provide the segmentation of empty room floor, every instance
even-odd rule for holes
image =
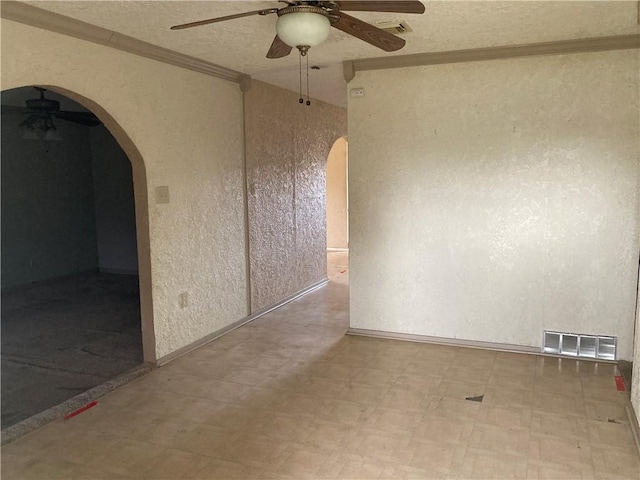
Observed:
[[[142,363],[142,352],[138,276],[115,275],[86,272],[2,290],[1,396],[2,400],[2,429],[8,427],[108,380]]]
[[[341,284],[348,285],[349,281],[349,252],[346,250],[329,250],[327,253],[327,263],[328,267],[327,272],[330,281]]]
[[[193,478],[204,479],[401,478],[640,478],[640,461],[625,412],[625,394],[616,390],[614,365],[528,355],[358,337],[345,335],[348,325],[348,286],[334,282],[206,345],[101,398],[98,405],[69,420],[54,422],[2,448],[2,479],[62,478],[66,479],[131,478],[164,479]]]

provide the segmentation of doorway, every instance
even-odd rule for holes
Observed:
[[[29,87],[2,91],[1,171],[2,175],[2,288],[1,347],[2,429],[6,428],[106,381],[142,363],[143,358],[138,271],[136,219],[131,162],[107,128],[83,106],[62,95]],[[27,100],[40,98],[59,103],[59,110],[78,114],[46,114],[46,120],[29,122],[34,110],[23,111]]]
[[[348,255],[349,249],[348,192],[348,142],[344,136],[335,141],[330,151],[327,159],[326,176],[326,224],[327,246],[327,275],[330,280],[341,283],[348,283],[348,274],[349,262]]]

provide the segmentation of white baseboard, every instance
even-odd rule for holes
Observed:
[[[541,354],[540,349],[535,347],[489,342],[476,341],[414,334],[410,334],[380,331],[354,328],[349,328],[346,334],[351,335],[363,336],[413,342],[434,344],[472,348],[485,349],[500,351],[533,354]]]
[[[164,356],[156,361],[156,365],[162,366],[222,336],[255,320],[260,317],[297,299],[327,285],[330,280],[324,279],[309,286],[295,293],[272,305],[259,310],[255,313],[241,319],[208,335],[169,354]]]
[[[352,328],[349,328],[346,334],[351,335],[413,342],[434,344],[457,347],[472,348],[505,352],[545,356],[546,357],[570,359],[587,362],[591,362],[613,364],[617,364],[617,360],[608,360],[579,357],[571,357],[564,355],[558,355],[542,352],[539,347],[480,341],[421,335]]]

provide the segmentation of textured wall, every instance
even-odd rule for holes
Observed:
[[[638,259],[638,183],[639,107],[638,50],[518,59],[357,73],[350,87],[365,87],[366,97],[349,100],[349,148],[351,327],[533,346],[540,346],[543,329],[618,335],[620,359],[631,359]]]
[[[60,142],[22,139],[18,124],[25,119],[25,115],[6,115],[2,117],[1,168],[2,181],[1,190],[2,246],[2,287],[14,286],[78,272],[96,269],[98,264],[92,181],[91,154],[88,127],[61,121],[55,122],[64,140]],[[38,93],[30,88],[35,98]]]
[[[638,314],[640,311],[640,282],[638,285],[636,313],[635,335],[634,344],[633,370],[632,377],[631,400],[633,406],[636,414],[636,418],[640,420],[640,333],[640,315]],[[640,214],[640,209],[638,213]]]
[[[260,82],[254,81],[250,90],[245,93],[245,123],[251,280],[251,300],[253,312],[266,307],[326,277],[325,188],[325,167],[328,153],[336,139],[346,134],[346,109],[316,101],[309,107],[299,104],[296,93]]]
[[[326,214],[327,248],[348,248],[348,212],[347,189],[347,142],[345,138],[341,138],[336,141],[331,149],[327,160],[326,175]]]
[[[95,212],[96,216],[96,230],[99,267],[101,271],[122,272],[138,272],[135,216],[132,169],[130,161],[115,139],[105,127],[101,125],[89,129],[90,133]]]
[[[244,222],[243,217],[242,176],[242,94],[236,84],[83,41],[2,19],[2,89],[32,84],[52,85],[67,89],[100,105],[122,128],[142,155],[146,169],[149,224],[153,307],[157,356],[161,357],[241,318],[246,315]],[[155,204],[156,186],[170,186],[170,204]],[[189,307],[180,309],[179,296],[183,292],[189,293]]]

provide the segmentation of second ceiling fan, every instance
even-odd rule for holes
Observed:
[[[310,48],[320,44],[328,37],[331,27],[335,28],[388,52],[399,50],[405,45],[405,40],[343,12],[346,11],[360,11],[423,14],[426,7],[419,1],[383,0],[355,1],[279,1],[288,5],[282,8],[270,8],[209,19],[173,26],[171,30],[177,30],[195,27],[255,15],[265,16],[273,13],[277,14],[276,35],[266,56],[272,59],[285,57],[290,54],[293,47],[297,47],[303,57]]]

